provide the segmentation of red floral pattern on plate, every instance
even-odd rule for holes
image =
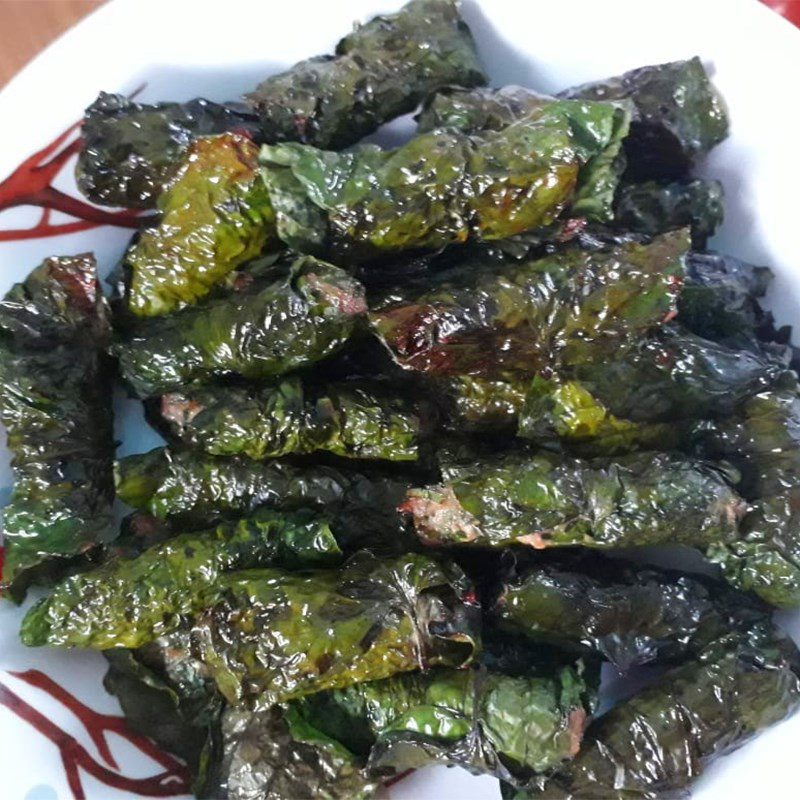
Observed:
[[[0,681],[0,703],[29,724],[58,747],[68,784],[74,800],[86,800],[80,773],[85,772],[104,784],[130,793],[138,797],[173,797],[190,792],[190,777],[186,768],[180,761],[162,751],[149,739],[129,731],[123,718],[99,713],[88,707],[45,674],[35,669],[23,672],[8,672],[14,677],[45,692],[68,709],[80,720],[98,751],[101,760],[97,760],[74,738]],[[110,732],[123,738],[145,755],[163,767],[163,771],[148,778],[129,778],[122,774],[110,750],[106,736]]]

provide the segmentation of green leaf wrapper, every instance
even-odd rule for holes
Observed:
[[[564,209],[585,197],[586,216],[610,217],[610,195],[608,211],[584,185],[602,182],[593,165],[612,158],[628,125],[627,111],[612,104],[560,101],[499,131],[473,136],[443,130],[422,134],[396,150],[384,151],[372,145],[339,154],[296,144],[264,146],[261,152],[262,173],[277,217],[277,235],[292,248],[307,252],[332,252],[350,264],[405,250],[436,249],[469,239],[496,240],[551,223]]]
[[[451,0],[413,0],[398,14],[376,17],[340,41],[336,56],[322,56],[302,61],[285,72],[267,78],[246,98],[251,106],[235,103],[217,104],[201,98],[182,103],[139,104],[119,95],[103,93],[86,109],[82,127],[83,145],[75,171],[80,190],[90,199],[100,204],[138,208],[153,208],[164,187],[171,181],[192,140],[236,130],[268,142],[298,141],[334,149],[350,145],[390,119],[412,110],[427,93],[448,82],[471,87],[485,82],[469,29]]]
[[[6,427],[15,483],[10,503],[4,510],[5,556],[1,583],[14,599],[21,599],[28,584],[64,567],[66,563],[112,537],[111,507],[113,500],[112,460],[114,447],[111,405],[111,372],[105,352],[111,338],[108,309],[99,287],[94,259],[89,255],[47,259],[22,282],[13,286],[0,304],[0,418]]]
[[[743,401],[734,415],[718,420],[707,428],[704,438],[704,450],[714,457],[730,460],[741,470],[743,477],[740,489],[749,500],[775,495],[797,487],[800,474],[800,398],[796,376],[789,372],[771,390],[755,394]]]
[[[625,141],[625,152],[628,164],[627,177],[632,180],[671,179],[683,177],[699,157],[705,154],[728,136],[729,122],[723,102],[711,83],[700,59],[695,57],[688,60],[643,67],[604,81],[590,83],[567,90],[561,96],[606,101],[630,100],[635,107],[629,135]]]
[[[511,369],[531,374],[544,369],[597,361],[604,364],[607,356],[640,338],[644,332],[675,314],[675,301],[683,273],[683,258],[689,247],[686,232],[664,234],[647,246],[631,242],[594,253],[572,246],[542,258],[507,264],[487,274],[481,258],[453,270],[435,288],[412,301],[393,303],[370,314],[375,329],[402,367],[440,375],[467,374],[493,378]]]
[[[587,716],[583,703],[584,682],[576,670],[565,667],[546,677],[511,677],[496,672],[438,669],[423,673],[411,673],[309,696],[292,704],[302,716],[358,753],[368,754],[368,767],[372,774],[390,775],[434,763],[456,764],[477,773],[492,774],[507,780],[520,780],[533,773],[553,769],[577,753]]]
[[[784,385],[748,398],[735,416],[717,422],[706,431],[703,447],[714,455],[728,458],[743,471],[742,492],[753,501],[752,509],[742,522],[742,535],[739,540],[715,547],[708,556],[721,566],[725,577],[736,586],[753,592],[775,606],[788,609],[800,606],[800,494],[796,485],[800,467],[800,399],[795,376],[791,376]]]
[[[683,661],[695,656],[713,641],[734,630],[744,630],[755,621],[770,619],[770,609],[751,598],[712,580],[610,559],[593,557],[568,560],[563,563],[535,565],[504,582],[491,610],[492,617],[502,629],[513,635],[521,634],[536,642],[543,642],[574,650],[583,655],[599,654],[622,671],[651,662]]]
[[[289,573],[274,568],[225,574],[217,584],[222,600],[197,616],[192,630],[198,653],[229,703],[244,700],[261,708],[310,693],[435,665],[462,666],[470,662],[478,646],[471,610],[461,601],[470,588],[459,568],[440,565],[425,556],[409,554],[384,562],[365,551],[352,557],[341,570]]]
[[[161,216],[157,226],[143,231],[126,254],[122,265],[127,276],[126,308],[138,317],[158,316],[195,303],[237,267],[254,258],[268,245],[277,245],[274,233],[274,213],[266,190],[260,178],[257,163],[258,148],[246,135],[227,133],[219,136],[200,138],[189,146],[180,166],[158,201]]]
[[[575,137],[597,137],[596,125],[602,115],[599,106],[586,105],[579,115],[562,100],[516,86],[508,86],[500,89],[477,89],[469,91],[459,87],[448,87],[428,98],[418,118],[420,133],[443,129],[474,135],[489,131],[500,131],[520,120],[564,109],[571,118]],[[622,142],[628,134],[630,105],[623,102],[615,104],[619,110],[618,120],[606,146],[598,153],[590,157],[579,179],[575,197],[569,208],[569,215],[576,217],[587,217],[595,221],[610,220],[612,204],[619,179],[626,163],[621,154]]]
[[[593,101],[628,103],[633,110],[629,135],[623,134],[628,177],[632,180],[683,178],[697,158],[705,154],[727,137],[729,124],[725,109],[700,60],[696,57],[688,60],[643,67],[604,81],[585,84],[562,92],[558,97]],[[447,88],[428,99],[419,118],[420,131],[444,128],[471,133],[487,130],[499,130],[553,102],[553,99],[515,85],[498,89],[477,89],[471,91],[457,87]]]
[[[747,331],[754,331],[771,326],[773,317],[761,308],[759,300],[764,297],[773,277],[772,271],[767,267],[753,265],[731,256],[715,252],[692,253],[687,257],[687,281],[680,296],[678,321],[697,335],[716,340],[724,340]]]
[[[451,0],[411,0],[396,14],[377,16],[338,42],[335,56],[320,56],[302,61],[282,73],[267,78],[246,98],[260,115],[264,139],[269,142],[297,141],[325,148],[338,149],[351,144],[377,129],[382,123],[413,110],[429,91],[450,83],[474,87],[486,82],[469,28],[460,17],[457,4]]]
[[[515,433],[518,425],[518,417],[524,407],[531,377],[511,374],[497,378],[485,378],[469,375],[459,375],[436,380],[433,387],[437,393],[445,424],[455,431],[482,433],[494,432],[501,433]]]
[[[419,132],[424,133],[443,128],[470,134],[491,130],[501,130],[511,124],[557,102],[556,98],[519,86],[511,85],[500,88],[479,88],[471,89],[458,86],[445,87],[427,97],[417,118]]]
[[[363,287],[340,269],[310,257],[300,257],[293,262],[286,277],[271,283],[256,281],[245,289],[174,314],[142,323],[132,336],[115,345],[122,375],[137,396],[146,397],[182,389],[189,382],[221,375],[236,374],[252,379],[273,377],[305,365],[312,364],[333,353],[346,342],[366,310]]]
[[[419,419],[403,401],[368,386],[342,384],[330,386],[316,399],[305,395],[302,382],[297,378],[287,378],[279,384],[259,388],[211,387],[189,388],[184,393],[164,395],[154,416],[158,427],[165,429],[168,436],[213,455],[246,455],[256,460],[296,453],[329,452],[348,458],[414,461],[418,458]]]
[[[614,225],[625,230],[638,232],[652,236],[677,228],[690,227],[692,231],[692,246],[699,249],[705,248],[708,239],[722,223],[724,215],[724,196],[722,186],[719,181],[696,179],[689,181],[679,181],[665,184],[653,181],[623,185],[618,192],[615,204]]]
[[[368,775],[360,759],[335,740],[298,715],[292,707],[274,706],[253,711],[243,704],[227,707],[222,717],[220,749],[223,753],[221,760],[211,770],[212,778],[208,783],[202,796],[217,797],[223,796],[230,800],[285,800],[289,798],[307,798],[311,800],[369,800],[381,787],[380,780]]]
[[[762,348],[739,350],[725,344],[703,339],[676,328],[669,327],[642,341],[634,348],[616,354],[615,358],[606,362],[583,363],[574,367],[565,376],[578,382],[616,417],[637,422],[655,422],[697,418],[720,417],[732,414],[743,401],[769,388],[786,375],[787,367]]]
[[[531,798],[554,800],[663,800],[687,796],[684,789],[718,758],[795,711],[800,701],[800,662],[796,646],[767,623],[759,623],[745,635],[734,634],[713,644],[696,660],[667,673],[660,681],[612,709],[593,723],[587,731],[578,757],[549,778],[544,776],[534,780],[526,791],[504,790],[504,797],[516,800]]]
[[[219,725],[222,701],[213,682],[206,677],[204,665],[191,655],[188,632],[182,629],[161,637],[137,650],[114,648],[103,651],[109,665],[103,684],[107,691],[117,697],[124,713],[128,727],[135,732],[152,739],[162,748],[183,758],[193,775],[203,780],[207,768],[205,752]]]
[[[241,104],[219,104],[200,98],[183,103],[140,104],[120,95],[101,92],[93,103],[85,110],[81,133],[83,144],[76,167],[76,178],[79,189],[91,200],[99,204],[132,208],[154,208],[163,189],[174,177],[191,141],[197,137],[214,135],[233,130],[254,133],[258,131],[258,116]]]
[[[397,508],[410,485],[409,481],[370,470],[370,474],[324,466],[301,467],[279,462],[260,463],[246,458],[216,458],[193,453],[156,449],[146,454],[131,456],[116,462],[117,496],[126,503],[178,528],[209,526],[220,520],[250,513],[261,506],[284,510],[308,507],[317,510],[328,519],[340,545],[349,551],[363,547],[379,552],[396,554],[413,548],[414,538]]]
[[[23,643],[30,646],[77,646],[104,649],[115,647],[137,647],[177,628],[184,617],[216,601],[224,590],[221,584],[223,573],[276,562],[291,566],[331,563],[341,555],[338,545],[326,522],[309,512],[285,514],[262,510],[236,523],[224,523],[212,530],[186,533],[156,545],[135,558],[110,561],[94,570],[71,576],[57,585],[52,594],[29,611],[22,624],[21,635]]]
[[[562,449],[586,456],[607,456],[642,450],[670,450],[684,444],[689,437],[691,426],[665,422],[645,423],[616,417],[578,381],[547,380],[536,376],[531,383],[518,417],[517,435],[542,447],[558,451]]]
[[[706,463],[667,454],[645,453],[609,461],[589,462],[553,456],[507,453],[477,463],[444,468],[444,482],[438,486],[410,490],[403,510],[412,516],[419,537],[428,545],[469,545],[503,547],[517,543],[539,549],[578,545],[601,548],[671,544],[703,547],[737,538],[738,522],[747,505],[729,486],[722,470]]]

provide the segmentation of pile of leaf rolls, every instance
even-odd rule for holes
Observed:
[[[86,110],[77,176],[80,190],[96,203],[142,210],[142,223],[103,296],[91,254],[48,258],[0,303],[0,416],[7,429],[16,485],[4,517],[3,593],[20,603],[34,583],[48,592],[25,616],[20,636],[26,645],[101,649],[109,663],[105,687],[118,697],[131,726],[187,762],[198,797],[252,800],[369,798],[406,770],[439,762],[498,777],[506,798],[661,798],[677,796],[712,760],[794,711],[800,702],[800,651],[772,622],[772,610],[800,607],[800,391],[788,334],[761,305],[772,273],[706,247],[723,216],[723,187],[692,172],[729,131],[726,111],[699,58],[648,67],[549,96],[515,86],[489,89],[470,31],[453,0],[412,0],[397,13],[369,20],[339,42],[334,54],[311,58],[265,80],[240,102],[141,103],[104,93]],[[120,381],[168,444],[116,460],[111,392]],[[417,109],[417,132],[396,150],[358,142],[385,122]],[[608,709],[600,683],[602,668],[648,675],[644,688]],[[662,569],[649,547],[694,549],[702,574]]]

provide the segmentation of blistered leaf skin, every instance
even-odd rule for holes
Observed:
[[[123,266],[128,276],[126,298],[128,311],[139,317],[158,316],[195,303],[206,295],[238,266],[254,258],[267,246],[276,244],[274,232],[274,213],[267,192],[259,176],[257,161],[258,147],[246,136],[236,133],[226,133],[218,136],[200,138],[190,144],[174,176],[158,200],[160,219],[155,227],[144,230],[125,256]]]
[[[502,129],[469,136],[457,131],[438,130],[420,134],[396,150],[384,151],[371,144],[346,152],[332,152],[292,143],[263,146],[260,157],[263,175],[276,216],[277,234],[290,248],[313,253],[331,252],[348,263],[367,261],[406,250],[434,250],[471,239],[494,241],[550,224],[573,203],[572,211],[602,220],[609,219],[617,174],[606,167],[613,162],[628,120],[627,111],[615,105],[582,101],[558,101]]]
[[[616,706],[588,728],[579,756],[550,779],[543,776],[534,782],[527,791],[509,792],[505,797],[557,800],[660,800],[667,797],[682,797],[690,783],[702,774],[712,762],[795,711],[800,701],[799,661],[796,646],[772,628],[770,623],[756,624],[748,635],[735,634],[715,642],[696,660],[670,671],[658,683]]]
[[[599,355],[618,351],[673,314],[689,240],[685,231],[663,235],[648,245],[629,243],[594,253],[573,246],[541,258],[506,263],[488,272],[480,259],[452,272],[450,278],[412,301],[391,303],[370,313],[373,327],[402,367],[434,374],[500,377],[504,371],[514,370],[529,374],[566,365],[607,361]]]
[[[94,570],[68,577],[26,615],[21,632],[23,643],[30,646],[77,646],[104,649],[112,647],[138,647],[178,627],[183,617],[213,602],[219,595],[222,575],[227,572],[275,562],[292,565],[334,562],[341,552],[325,520],[308,513],[286,514],[262,510],[236,523],[224,523],[211,530],[181,534],[146,551],[136,558],[111,561]]]
[[[471,614],[460,598],[469,590],[462,573],[455,567],[445,568],[422,555],[407,555],[383,562],[366,551],[353,556],[341,570],[292,573],[274,569],[252,570],[224,575],[219,584],[222,600],[197,616],[193,631],[199,654],[228,702],[246,701],[260,708],[314,692],[436,665],[463,666],[470,662],[478,647]]]
[[[105,353],[110,337],[109,312],[98,283],[95,260],[88,255],[47,259],[22,282],[11,287],[0,306],[0,418],[6,427],[15,483],[10,503],[3,511],[5,546],[2,585],[19,599],[32,579],[45,577],[112,536],[111,504],[113,500],[112,460],[114,447],[111,411],[111,370]]]
[[[235,374],[254,379],[272,377],[320,360],[336,351],[348,339],[366,310],[363,287],[341,269],[309,257],[300,257],[293,262],[286,277],[272,283],[255,282],[248,288],[165,317],[149,320],[138,327],[132,335],[118,342],[115,347],[123,377],[137,396],[146,397],[182,389],[189,382],[217,376]]]
[[[250,513],[260,507],[288,510],[313,507],[328,519],[340,544],[349,551],[363,547],[379,552],[396,554],[411,549],[414,537],[408,532],[405,520],[396,510],[409,486],[408,481],[371,470],[369,474],[320,465],[303,467],[277,461],[262,463],[239,457],[211,457],[191,452],[156,449],[146,454],[131,456],[116,462],[117,495],[124,502],[180,529],[202,527]]]
[[[578,97],[596,101],[631,100],[636,110],[631,125],[631,132],[625,142],[629,178],[636,180],[683,177],[698,157],[708,152],[728,136],[729,120],[721,98],[711,83],[700,59],[695,57],[688,60],[643,67],[614,78],[573,88],[564,92],[563,96],[574,98]]]
[[[76,179],[80,190],[91,200],[101,205],[141,209],[153,208],[164,187],[172,180],[191,141],[201,136],[211,136],[235,129],[255,134],[258,128],[258,117],[241,104],[219,104],[200,98],[183,103],[140,104],[120,95],[101,92],[93,103],[85,110],[81,133],[83,144],[76,167]]]
[[[417,459],[420,423],[407,404],[380,391],[376,394],[368,386],[331,385],[324,394],[307,397],[299,378],[287,378],[279,384],[260,388],[207,387],[162,396],[156,418],[168,434],[181,442],[213,455],[246,455],[254,459],[325,451],[349,458],[413,461]]]
[[[724,472],[709,464],[663,453],[643,453],[614,460],[582,461],[542,453],[537,455],[507,453],[478,464],[452,466],[444,470],[445,481],[437,486],[410,490],[403,510],[410,514],[423,541],[433,545],[470,545],[503,547],[516,542],[538,549],[577,545],[604,548],[666,544],[681,544],[700,547],[735,539],[746,504],[727,483]]]
[[[469,28],[459,15],[457,3],[447,0],[411,0],[396,14],[378,16],[358,27],[338,43],[335,55],[314,57],[298,63],[285,72],[269,77],[247,96],[249,103],[260,114],[264,139],[268,142],[297,141],[325,148],[340,149],[356,142],[390,119],[413,110],[430,91],[450,83],[474,87],[486,82]]]

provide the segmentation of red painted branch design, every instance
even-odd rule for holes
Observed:
[[[41,207],[42,213],[37,223],[31,228],[10,230],[0,230],[0,241],[13,241],[56,236],[90,229],[104,225],[131,228],[140,226],[140,218],[132,211],[109,212],[68,195],[52,186],[53,182],[72,156],[79,152],[82,143],[80,136],[65,144],[72,134],[81,126],[76,122],[44,148],[30,156],[0,184],[0,211],[24,205]],[[60,211],[76,218],[75,222],[52,224],[49,219],[52,211]]]
[[[8,673],[47,693],[71,711],[82,723],[96,747],[104,764],[97,761],[78,741],[0,682],[0,704],[8,708],[56,745],[59,750],[68,784],[75,800],[85,800],[86,796],[81,781],[81,770],[105,784],[131,793],[139,797],[171,797],[190,792],[190,777],[184,765],[176,759],[159,750],[150,740],[127,730],[123,718],[99,713],[88,707],[46,675],[38,670]],[[164,771],[148,778],[129,778],[119,773],[119,768],[110,750],[106,737],[107,733],[113,733],[123,738],[163,767]]]

